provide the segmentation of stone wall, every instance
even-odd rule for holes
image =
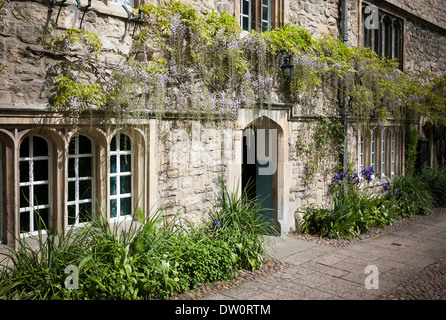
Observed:
[[[329,144],[324,144],[321,151],[325,154],[317,163],[310,164],[311,158],[315,156],[310,153],[303,152],[302,147],[306,147],[315,142],[313,136],[314,131],[317,121],[310,121],[306,122],[290,122],[291,132],[289,142],[289,159],[291,166],[291,184],[289,192],[290,200],[290,206],[294,208],[302,207],[306,207],[310,205],[328,205],[330,201],[328,194],[328,187],[335,172],[339,160]],[[308,164],[313,165],[318,165],[319,167],[314,176],[306,184],[307,176],[307,170],[313,168],[307,168]]]
[[[167,209],[171,215],[185,207],[185,217],[197,223],[213,210],[220,192],[219,179],[223,175],[228,183],[233,183],[240,179],[241,159],[240,137],[243,129],[256,119],[245,116],[230,128],[215,124],[205,124],[198,121],[153,120],[157,125],[150,127],[150,163],[145,163],[150,173],[148,186],[151,199],[150,204],[153,210],[159,207]],[[56,22],[59,6],[51,8],[47,0],[25,1],[11,1],[0,12],[0,62],[6,66],[0,76],[0,108],[16,109],[48,106],[55,77],[60,75],[65,59],[45,51],[41,39],[46,27]],[[299,143],[311,144],[317,118],[337,115],[337,106],[324,96],[315,94],[308,104],[298,102],[292,107],[282,104],[278,97],[276,108],[255,115],[269,117],[281,128],[283,143],[279,163],[281,172],[278,184],[281,207],[280,219],[287,231],[294,228],[294,222],[289,219],[298,207],[314,204],[323,205],[329,204],[328,188],[338,158],[328,145],[324,147],[325,156],[320,164],[321,170],[315,174],[310,184],[305,184],[306,166],[310,156],[299,152]],[[83,23],[84,29],[98,35],[103,45],[100,61],[106,69],[114,68],[132,49],[132,35],[136,25],[128,21],[124,10],[119,6],[93,0],[93,5],[86,14]],[[406,25],[406,65],[409,72],[427,71],[446,72],[446,35],[408,19]],[[302,26],[316,36],[326,34],[340,36],[340,0],[287,0],[286,16],[291,24]],[[194,5],[202,11],[209,10],[224,11],[234,15],[237,0],[187,0],[183,3]],[[359,29],[358,20],[359,0],[349,0],[349,45],[357,46]],[[61,34],[66,28],[79,25],[82,13],[75,19],[74,8],[64,6],[61,11],[57,26],[54,30],[55,35]],[[349,134],[350,161],[357,160],[357,133],[351,128]],[[410,6],[409,1],[400,0],[402,7],[416,14],[417,7]],[[429,21],[440,24],[445,18],[431,17]],[[432,9],[422,9],[422,16],[430,16]],[[147,3],[160,4],[161,0],[148,0]],[[72,6],[76,1],[70,0],[65,3]],[[74,51],[69,54],[78,55],[82,53]],[[432,3],[420,0],[416,3]]]
[[[437,25],[443,28],[446,28],[446,2],[439,0],[386,0],[386,2],[393,4],[413,14]]]
[[[0,26],[0,60],[5,66],[0,78],[0,104],[15,106],[47,106],[55,77],[60,76],[65,59],[45,51],[41,37],[45,35],[45,28],[56,22],[59,6],[50,7],[47,1],[9,1],[0,12],[1,21]],[[94,5],[86,14],[82,25],[83,29],[98,35],[103,45],[100,61],[107,69],[117,65],[131,49],[132,41],[131,37],[135,24],[126,22],[124,10],[118,6],[106,7],[102,2],[94,1]],[[57,25],[53,32],[56,37],[66,29],[75,25],[78,29],[83,11],[76,16],[72,5],[67,1],[67,6],[62,8]],[[79,55],[82,53],[74,51],[71,55]]]
[[[438,32],[411,20],[407,20],[406,29],[406,71],[416,73],[428,71],[440,74],[446,74],[446,33],[442,33]]]
[[[232,161],[232,130],[219,125],[194,121],[186,121],[168,120],[157,123],[156,161],[158,179],[157,183],[158,199],[156,207],[165,208],[169,215],[182,210],[185,217],[192,221],[197,222],[204,218],[213,210],[219,198],[220,192],[219,177],[225,178],[227,164]]]
[[[392,14],[405,18],[405,72],[417,72],[428,71],[443,75],[446,71],[446,10],[446,6],[439,1],[433,0],[368,0],[364,0],[388,11]],[[350,0],[349,19],[350,45],[356,46],[360,34],[359,23],[359,0]]]
[[[338,0],[304,0],[302,1],[290,1],[289,8],[289,19],[291,24],[300,26],[306,29],[311,33],[315,35],[329,34],[333,36],[336,36],[338,32],[338,23],[339,19]]]

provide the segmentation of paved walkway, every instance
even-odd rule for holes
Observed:
[[[209,295],[203,297],[203,299],[240,300],[266,300],[341,299],[345,300],[374,299],[379,295],[388,291],[446,255],[446,214],[440,214],[413,223],[379,237],[360,241],[356,243],[343,248],[337,248],[326,245],[320,245],[286,236],[284,240],[276,240],[267,250],[275,257],[293,265],[278,272],[243,283],[238,286]],[[378,283],[369,278],[377,273],[365,272],[367,266],[377,266]],[[367,289],[365,283],[373,286],[378,285],[378,289]]]

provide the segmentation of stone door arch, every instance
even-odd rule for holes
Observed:
[[[244,128],[242,135],[242,190],[247,190],[248,197],[260,201],[261,209],[259,213],[265,219],[273,226],[276,231],[280,232],[281,229],[278,215],[280,204],[279,192],[284,188],[280,188],[279,176],[282,170],[280,165],[282,154],[282,139],[283,131],[280,125],[267,117],[263,116],[253,121]]]

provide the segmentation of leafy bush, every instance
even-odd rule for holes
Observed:
[[[272,224],[272,221],[264,218],[260,212],[262,210],[261,203],[262,199],[255,198],[253,199],[248,196],[252,185],[249,184],[242,192],[240,197],[236,193],[230,193],[222,180],[221,185],[221,196],[218,210],[210,214],[210,220],[214,222],[209,228],[212,237],[228,242],[231,248],[239,257],[236,263],[237,268],[253,270],[262,267],[264,250],[263,248],[264,240],[264,235],[273,235],[277,233]]]
[[[419,175],[409,176],[403,176],[395,177],[392,183],[392,190],[394,190],[394,195],[398,205],[400,215],[404,218],[410,217],[414,215],[428,215],[430,214],[435,202],[428,185]]]
[[[434,202],[434,206],[439,207],[446,206],[446,167],[435,167],[432,169],[425,167],[422,171],[420,178],[423,181],[430,191],[433,197]]]
[[[385,226],[392,223],[396,217],[395,211],[393,207],[393,202],[371,195],[367,188],[361,189],[359,187],[361,181],[358,174],[350,175],[344,172],[343,176],[337,174],[333,179],[332,197],[333,201],[332,209],[320,207],[312,206],[308,208],[299,208],[304,210],[303,222],[301,228],[302,232],[331,238],[348,237],[355,237],[373,227],[380,226]],[[362,171],[363,180],[370,181],[374,170],[370,168]]]
[[[417,151],[418,139],[419,139],[417,130],[414,129],[408,126],[405,132],[405,176],[411,176],[415,174],[416,161],[417,157]]]

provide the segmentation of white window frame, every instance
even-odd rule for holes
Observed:
[[[375,162],[376,164],[376,136],[375,131],[372,131],[371,138],[371,166],[376,172]]]
[[[121,199],[127,198],[131,198],[130,204],[131,210],[133,207],[133,172],[134,168],[133,163],[133,154],[132,147],[133,145],[131,137],[125,133],[118,133],[114,136],[116,139],[116,151],[111,151],[111,141],[114,139],[111,139],[109,144],[110,150],[110,155],[109,159],[110,163],[109,177],[108,181],[109,185],[109,193],[110,219],[125,219],[131,215],[131,212],[127,215],[121,215]],[[120,157],[125,155],[130,155],[130,160],[131,166],[129,172],[120,172]],[[122,176],[130,176],[130,182],[131,192],[127,193],[121,194],[121,188],[120,180]],[[130,142],[130,150],[120,150],[120,138],[119,140],[121,134],[125,135],[129,138]],[[117,200],[117,206],[116,217],[111,217],[111,200]],[[110,181],[112,177],[116,177],[116,194],[111,196],[111,188]],[[111,157],[116,155],[116,172],[111,174]]]
[[[133,8],[135,7],[135,1],[133,0],[108,0],[109,3],[119,5],[124,5],[129,6]]]
[[[396,157],[396,135],[394,131],[392,131],[391,138],[391,176],[393,177],[395,174],[395,167],[396,161],[395,163]]]
[[[34,135],[32,135],[24,138],[29,138],[29,144],[28,157],[19,157],[19,162],[23,161],[29,162],[28,171],[28,182],[19,182],[19,193],[20,191],[20,187],[29,187],[29,192],[28,196],[29,206],[25,207],[20,207],[19,211],[19,215],[24,212],[28,212],[30,216],[29,221],[30,225],[28,226],[30,227],[28,232],[20,232],[20,236],[22,237],[30,235],[35,235],[39,233],[39,231],[35,229],[34,214],[34,210],[48,209],[48,224],[50,221],[50,214],[51,216],[50,207],[51,201],[50,182],[51,178],[50,169],[50,145],[46,139],[40,136],[36,137],[43,139],[47,144],[48,152],[48,156],[33,156],[34,150]],[[48,164],[48,180],[34,181],[34,161],[38,161],[41,160],[47,160]],[[34,205],[34,185],[47,185],[48,195],[48,204],[40,205]],[[20,231],[20,216],[18,220]],[[43,229],[40,232],[44,233],[47,231]],[[47,227],[49,228],[49,224]],[[19,198],[20,200],[20,193]]]
[[[387,134],[386,130],[384,130],[382,131],[381,140],[381,176],[384,177],[385,177],[387,172],[386,168],[387,162],[387,149],[386,151],[387,145]]]
[[[85,135],[81,136],[85,137],[90,140],[92,149],[90,153],[84,154],[79,154],[79,142],[78,137],[74,137],[71,139],[75,139],[75,154],[68,154],[68,159],[75,159],[75,177],[68,177],[68,182],[75,182],[75,200],[69,201],[67,199],[67,211],[69,206],[75,206],[75,223],[70,225],[82,225],[86,223],[79,223],[79,210],[80,204],[91,203],[91,214],[93,219],[94,203],[93,201],[94,197],[94,165],[93,152],[94,148],[92,139]],[[92,176],[86,177],[79,177],[79,158],[87,158],[87,157],[91,158],[91,166]],[[91,180],[91,199],[80,199],[79,188],[79,181],[86,181]]]

